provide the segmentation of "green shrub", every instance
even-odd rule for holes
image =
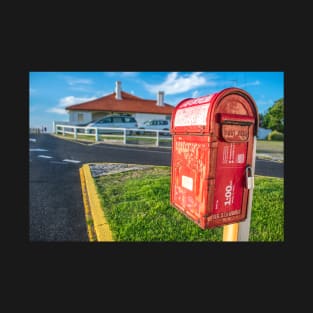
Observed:
[[[273,131],[269,134],[268,133],[267,140],[274,141],[283,141],[284,139],[284,134],[275,130]]]

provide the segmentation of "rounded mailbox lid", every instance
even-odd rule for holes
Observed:
[[[257,134],[258,120],[258,112],[257,107],[252,97],[244,90],[238,88],[230,87],[213,94],[195,98],[188,98],[181,101],[175,108],[173,112],[171,126],[171,133],[208,133],[214,131],[214,125],[219,121],[219,114],[229,114],[241,116],[253,117],[255,120],[255,124],[254,133]]]

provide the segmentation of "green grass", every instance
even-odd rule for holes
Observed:
[[[112,231],[114,241],[151,242],[158,241],[193,242],[222,241],[222,235],[223,227],[203,230],[176,209],[170,205],[169,199],[170,191],[170,167],[163,166],[127,172],[94,178],[105,214]],[[283,226],[284,222],[283,179],[256,177],[253,201],[250,234],[250,241],[284,241],[284,236]]]
[[[283,153],[284,149],[284,142],[282,141],[273,141],[261,140],[257,140],[256,151],[259,153]]]
[[[90,141],[94,142],[95,140],[95,136],[93,135],[87,135],[81,134],[77,134],[77,139],[78,139],[82,140],[81,139]],[[74,140],[74,136],[72,135],[71,136]]]
[[[94,142],[95,140],[95,136],[93,135],[87,135],[79,133],[77,133],[77,139],[79,140],[81,139],[90,141]],[[59,137],[60,138],[68,138],[75,139],[73,134],[70,134],[66,133],[65,132],[64,137],[62,133],[60,133],[60,132],[55,135]]]
[[[253,203],[251,217],[250,236],[249,241],[284,241],[284,198],[283,179],[267,177],[256,176],[255,187],[253,197]]]

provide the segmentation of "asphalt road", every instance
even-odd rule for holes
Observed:
[[[161,165],[171,165],[171,149],[135,147],[100,144],[86,144],[59,139],[49,134],[30,135],[29,152],[29,241],[88,241],[79,173],[79,169],[84,163],[101,162],[127,163]],[[283,163],[256,159],[255,175],[283,177]]]

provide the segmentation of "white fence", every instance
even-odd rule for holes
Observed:
[[[158,147],[161,146],[171,146],[172,137],[169,131],[161,130],[144,129],[132,128],[119,128],[97,127],[87,127],[64,124],[54,124],[54,134],[61,134],[64,136],[68,135],[73,136],[74,139],[82,139],[88,137],[94,138],[95,142],[104,141],[108,141],[114,142],[118,141],[124,144],[132,143],[134,144],[143,145],[141,144],[148,145],[152,142],[153,145]]]
[[[36,128],[33,127],[29,128],[29,134],[38,134],[42,133],[42,132],[41,128]]]

